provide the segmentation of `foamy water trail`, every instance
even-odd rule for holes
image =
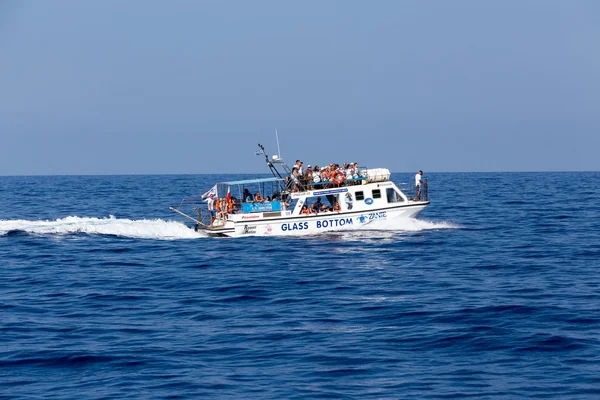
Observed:
[[[92,235],[112,235],[122,237],[164,240],[205,238],[209,236],[202,232],[197,232],[180,222],[174,221],[167,221],[159,219],[149,220],[144,219],[140,220],[120,219],[113,216],[102,218],[71,216],[55,220],[0,220],[0,237],[12,232],[26,232],[31,234],[50,235],[62,235],[82,233]],[[344,230],[345,233],[355,232],[364,234],[365,231],[408,232],[417,232],[427,230],[450,229],[457,229],[461,226],[446,222],[435,222],[409,218],[397,220],[380,220],[358,227],[353,231]],[[315,235],[307,232],[303,234],[299,232],[297,236]]]
[[[425,231],[429,230],[452,229],[459,229],[461,226],[447,222],[435,222],[410,218],[405,218],[396,220],[378,220],[361,226],[356,229],[339,232],[345,239],[366,241],[375,240],[382,240],[388,242],[399,240],[398,233],[408,232],[408,233]]]
[[[428,230],[451,229],[459,229],[461,226],[448,222],[442,221],[436,222],[411,218],[401,218],[403,219],[381,220],[377,220],[363,226],[363,229],[370,230],[404,231],[405,232],[415,232]]]
[[[151,220],[140,220],[120,219],[113,216],[106,218],[97,218],[71,216],[55,220],[0,220],[0,235],[5,235],[11,232],[25,232],[33,234],[58,235],[81,233],[93,235],[111,235],[123,237],[166,240],[181,239],[192,239],[206,237],[202,232],[196,232],[180,222],[157,219]]]

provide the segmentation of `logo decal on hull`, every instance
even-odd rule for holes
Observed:
[[[256,226],[254,226],[244,225],[243,231],[242,234],[255,234],[256,232]]]
[[[386,211],[380,211],[382,212],[377,212],[369,213],[365,215],[361,215],[357,217],[356,217],[358,222],[362,224],[364,224],[372,221],[378,219],[384,219],[388,216]]]

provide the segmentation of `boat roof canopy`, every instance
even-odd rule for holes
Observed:
[[[262,178],[258,179],[242,180],[236,181],[224,182],[221,184],[232,185],[240,185],[251,184],[262,183],[275,182],[284,181],[284,179],[271,177],[273,178]]]

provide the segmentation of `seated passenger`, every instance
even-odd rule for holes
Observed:
[[[312,204],[309,211],[310,211],[311,214],[318,214],[319,210],[316,206],[316,204]]]
[[[252,202],[253,200],[253,198],[251,194],[247,188],[244,189],[243,197],[244,201],[248,202]]]
[[[232,197],[230,202],[231,206],[229,212],[231,214],[236,214],[239,209],[239,202],[237,198],[236,197]]]
[[[219,198],[219,209],[218,214],[221,220],[225,221],[226,220],[227,220],[228,205],[226,200],[225,198],[221,198],[220,200]]]
[[[349,164],[347,164],[345,170],[343,171],[346,179],[352,179],[353,171],[353,164],[351,163]]]
[[[322,180],[321,175],[321,171],[318,166],[316,166],[313,172],[312,179],[313,177],[313,182],[315,186],[315,188],[320,188],[321,186],[320,184]]]
[[[308,215],[309,213],[309,211],[307,205],[303,205],[300,213],[303,215]]]
[[[323,168],[321,171],[321,182],[329,182],[330,180],[330,172],[331,174],[330,168]]]
[[[341,212],[341,208],[338,202],[336,201],[333,208],[333,211],[337,212]]]
[[[257,192],[254,197],[254,202],[260,202],[260,203],[264,202],[264,200],[261,196],[259,192]]]
[[[356,180],[359,178],[359,170],[358,163],[354,163],[352,167],[352,169],[353,173],[352,178]],[[355,180],[355,184],[360,184],[360,182],[356,181]]]
[[[321,201],[321,197],[317,197],[317,199],[315,203],[312,205],[314,205],[316,209],[320,211],[323,207],[323,203]]]
[[[309,184],[313,183],[313,172],[311,168],[311,165],[308,165],[307,169],[304,175],[304,182],[307,184]]]

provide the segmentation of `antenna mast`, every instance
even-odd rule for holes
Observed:
[[[278,133],[277,129],[275,129],[276,133],[277,147],[278,152],[278,156],[281,160],[281,155],[280,148],[279,144]]]
[[[279,172],[275,167],[271,161],[270,162],[269,157],[265,151],[264,147],[260,144],[258,144],[260,151],[255,154],[259,155],[261,154],[265,155],[266,162],[270,169],[274,177],[278,177],[282,179],[283,179]]]

